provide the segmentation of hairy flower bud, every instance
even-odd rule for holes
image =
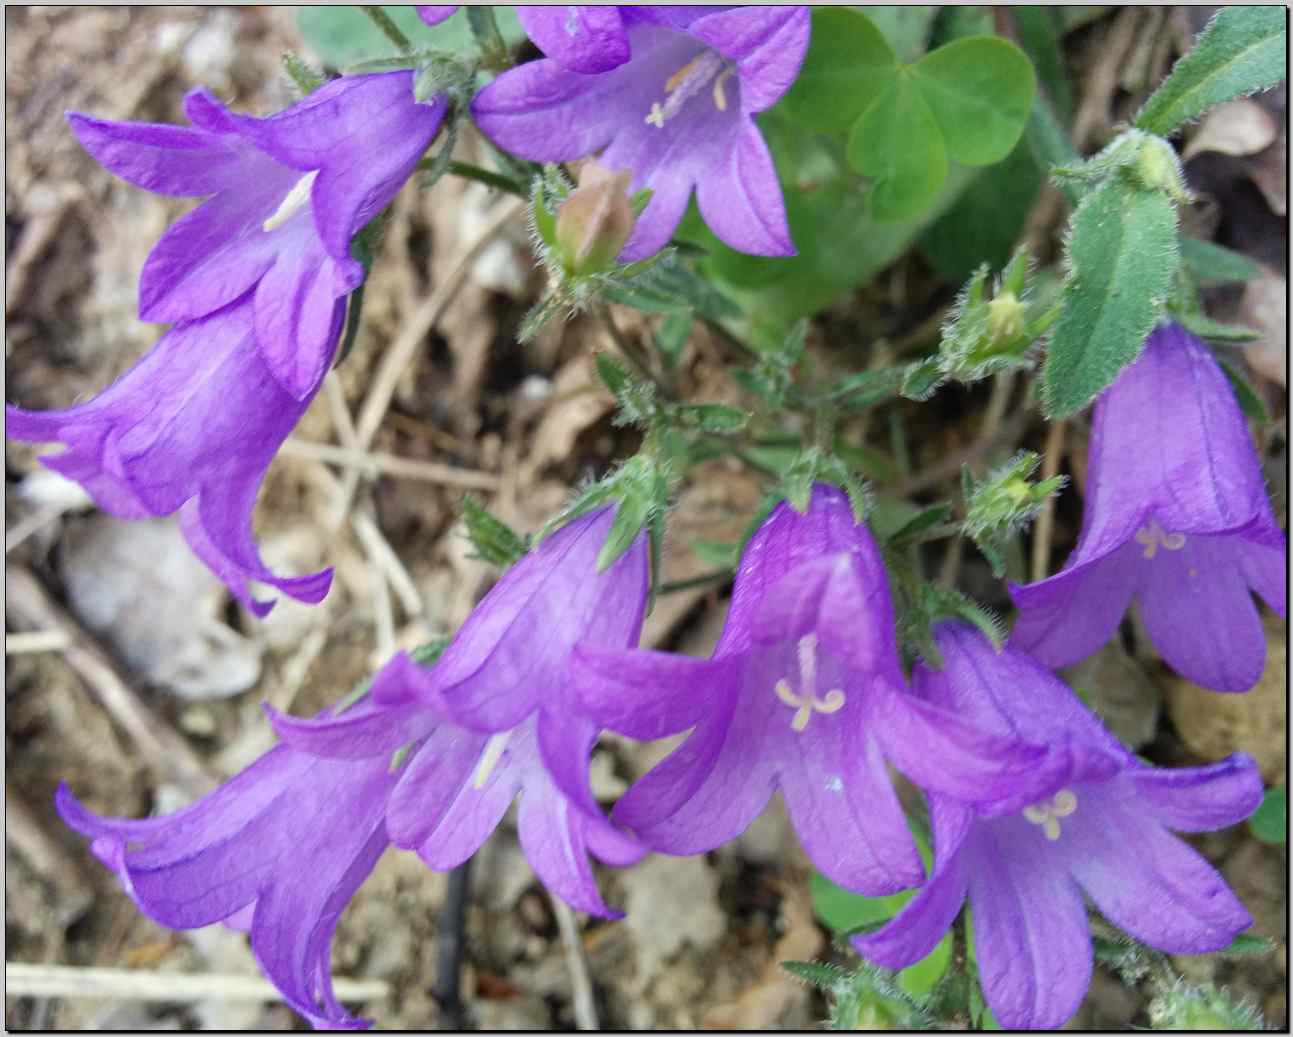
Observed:
[[[628,171],[614,172],[591,160],[580,169],[578,187],[557,207],[555,244],[558,260],[569,275],[578,276],[601,272],[612,265],[632,232],[635,220],[628,193],[631,177]]]

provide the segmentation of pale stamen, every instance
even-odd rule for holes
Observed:
[[[830,689],[823,698],[818,698],[816,693],[817,673],[817,662],[816,657],[817,637],[811,633],[798,640],[797,649],[800,694],[795,692],[787,679],[779,679],[774,686],[774,692],[782,703],[796,710],[791,723],[792,730],[798,733],[804,731],[815,712],[828,715],[838,712],[845,705],[845,695],[841,689]]]
[[[1075,793],[1068,789],[1061,789],[1050,800],[1024,807],[1022,814],[1031,823],[1041,825],[1044,836],[1051,841],[1057,841],[1061,835],[1060,820],[1073,814],[1076,810],[1078,801]]]
[[[496,766],[503,753],[510,735],[511,730],[491,735],[486,744],[481,756],[472,782],[473,788],[478,790],[482,789]]]
[[[727,101],[723,86],[727,78],[733,73],[733,69],[727,66],[722,57],[713,51],[707,50],[694,57],[670,76],[664,84],[666,97],[663,104],[654,101],[644,120],[647,124],[662,129],[665,122],[679,112],[684,104],[713,81],[713,101],[719,111],[726,111]]]
[[[1186,544],[1186,536],[1179,532],[1166,533],[1156,519],[1151,521],[1140,528],[1135,535],[1135,540],[1144,546],[1143,558],[1154,559],[1159,547],[1171,551],[1181,550]]]
[[[284,198],[276,212],[262,224],[263,230],[267,232],[272,231],[284,224],[304,205],[309,201],[311,189],[319,171],[315,170],[304,175],[292,188]]]

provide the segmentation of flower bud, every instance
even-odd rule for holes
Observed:
[[[603,271],[612,265],[632,232],[635,218],[628,194],[631,175],[628,171],[614,172],[591,160],[580,169],[578,187],[556,208],[555,245],[558,259],[566,273],[572,276],[588,275]]]

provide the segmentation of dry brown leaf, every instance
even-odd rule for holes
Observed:
[[[1201,123],[1182,153],[1182,158],[1187,161],[1195,155],[1208,151],[1234,156],[1250,156],[1263,151],[1275,141],[1277,130],[1275,120],[1260,104],[1248,99],[1240,99],[1219,105],[1211,110]]]

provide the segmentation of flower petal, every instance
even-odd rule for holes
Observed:
[[[689,31],[729,59],[735,61],[739,77],[743,110],[750,114],[760,112],[770,107],[784,95],[797,76],[806,54],[811,28],[809,8],[804,6],[744,6],[703,16],[689,24]]]
[[[521,798],[518,820],[519,838],[524,854],[545,887],[575,909],[604,918],[620,918],[624,915],[607,907],[600,896],[589,859],[585,828],[590,820],[579,810],[558,794],[544,795],[528,790]]]
[[[1211,766],[1169,769],[1152,767],[1135,768],[1127,772],[1127,778],[1134,786],[1139,802],[1158,822],[1171,829],[1189,832],[1210,831],[1236,824],[1249,816],[1260,804],[1263,792],[1261,778],[1254,760],[1246,754],[1239,753]]]
[[[456,722],[478,730],[509,730],[540,706],[557,712],[569,707],[569,660],[576,643],[605,648],[625,648],[637,641],[645,608],[647,585],[647,558],[645,533],[608,569],[598,574],[595,563],[613,521],[614,509],[609,507],[581,516],[553,534],[509,570],[471,614],[422,686],[425,700],[440,705]]]
[[[775,788],[774,771],[761,750],[760,740],[750,743],[747,718],[738,710],[733,718],[733,699],[702,721],[682,745],[628,789],[611,813],[614,820],[632,829],[649,848],[662,852],[683,855],[706,852],[739,835],[765,807]]]
[[[432,26],[438,25],[456,13],[459,5],[415,5],[415,10],[422,21],[426,24]]]
[[[934,843],[935,867],[927,882],[898,915],[882,928],[872,933],[854,935],[850,940],[857,953],[886,968],[901,969],[927,956],[951,926],[967,895],[969,878],[960,848],[973,822],[973,811],[950,800],[935,796],[930,798],[930,812]]]
[[[1241,570],[1249,586],[1282,618],[1287,618],[1287,546],[1282,543],[1275,545],[1246,539],[1238,550]],[[1282,534],[1276,528],[1275,533],[1283,540]]]
[[[966,846],[970,907],[972,912],[974,948],[985,998],[998,1021],[1007,1029],[1058,1029],[1077,1011],[1091,981],[1093,955],[1085,907],[1078,887],[1064,870],[1017,848],[995,845],[992,834],[984,832]]]
[[[858,745],[841,726],[820,718],[814,722],[821,726],[810,735],[806,730],[795,737],[799,758],[786,761],[779,782],[795,832],[818,870],[836,884],[870,896],[884,895],[919,884],[923,876],[923,866],[876,740],[865,736]]]
[[[572,72],[589,74],[605,72],[629,60],[630,52],[628,37],[618,8],[594,6],[561,6],[541,7],[519,6],[516,13],[526,33],[545,55]]]
[[[1195,954],[1222,949],[1253,922],[1251,917],[1220,876],[1197,852],[1131,805],[1107,797],[1094,804],[1088,801],[1063,823],[1068,868],[1106,918],[1137,939],[1169,953]]]
[[[1095,561],[1075,565],[1047,579],[1028,585],[1009,584],[1009,591],[1020,613],[1010,636],[1010,645],[1032,656],[1047,668],[1055,669],[1084,660],[1111,639],[1130,603],[1137,577],[1135,558],[1139,548],[1133,543]]]
[[[295,220],[302,225],[293,231],[293,239],[280,245],[275,263],[263,274],[256,288],[254,305],[257,342],[267,366],[284,389],[297,399],[308,399],[320,384],[327,371],[339,338],[345,310],[344,298],[356,285],[347,283],[345,273],[322,250],[304,213]]]
[[[94,159],[117,176],[134,185],[159,194],[183,197],[206,196],[236,185],[241,177],[240,167],[247,157],[236,141],[201,129],[161,124],[116,122],[94,118],[80,113],[68,112],[67,119],[78,140]]]
[[[1155,647],[1174,670],[1196,683],[1218,691],[1246,691],[1262,677],[1266,648],[1265,632],[1240,565],[1245,543],[1231,536],[1190,536],[1179,550],[1160,550],[1154,559],[1144,559],[1139,589],[1140,616]]]
[[[697,201],[701,214],[709,228],[725,243],[738,251],[760,256],[794,256],[796,252],[789,230],[781,188],[776,169],[761,133],[751,118],[746,117],[735,141],[723,162],[700,179],[697,186]]]
[[[643,742],[657,739],[694,727],[711,708],[717,698],[734,696],[741,679],[741,666],[726,660],[703,660],[662,652],[643,650],[624,651],[591,649],[580,645],[572,655],[573,691],[581,709],[600,725]]]

